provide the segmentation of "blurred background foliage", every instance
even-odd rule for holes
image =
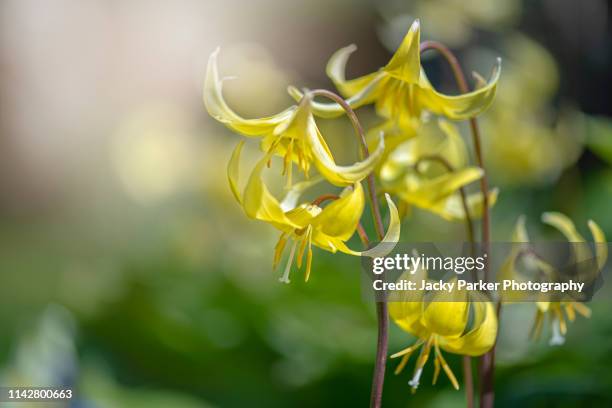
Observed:
[[[238,138],[206,116],[200,97],[207,55],[221,45],[221,72],[238,77],[226,85],[227,100],[244,116],[259,116],[279,111],[291,103],[286,85],[332,87],[323,69],[332,51],[354,42],[360,47],[349,66],[355,76],[383,65],[415,17],[421,19],[423,38],[440,40],[455,49],[467,70],[486,74],[496,56],[503,57],[503,71],[496,103],[481,119],[488,168],[501,193],[493,214],[495,239],[506,240],[518,214],[527,213],[531,232],[543,228],[537,219],[543,210],[563,210],[580,225],[592,217],[612,237],[612,76],[611,8],[605,0],[429,0],[197,1],[6,0],[0,3],[0,325],[0,384],[5,385],[70,385],[79,391],[73,407],[364,406],[368,400],[375,343],[375,320],[372,306],[361,299],[357,261],[318,251],[308,285],[295,276],[291,285],[280,285],[270,267],[276,234],[266,226],[248,221],[234,203],[225,179],[225,165]],[[592,304],[593,318],[572,324],[567,344],[561,349],[527,341],[534,305],[515,305],[504,310],[498,355],[497,398],[498,406],[610,406],[612,402],[612,321],[606,299]],[[447,384],[425,385],[411,396],[406,378],[389,373],[385,389],[384,406],[462,406],[465,397]],[[462,225],[451,225],[415,209],[404,223],[404,240],[462,240]],[[356,149],[348,122],[322,123],[333,151],[344,160],[350,160]],[[456,92],[448,68],[429,53],[424,66],[440,90]],[[412,340],[393,327],[390,350],[397,350]],[[371,112],[362,109],[359,114],[367,124],[377,124]]]

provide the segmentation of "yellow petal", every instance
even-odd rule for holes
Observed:
[[[420,76],[421,67],[420,60],[420,24],[417,18],[413,23],[403,40],[400,46],[395,53],[390,61],[384,69],[384,71],[393,77],[407,83],[418,83]]]
[[[242,199],[241,194],[239,190],[239,165],[241,152],[244,145],[244,140],[241,140],[236,147],[233,152],[230,160],[228,165],[227,174],[231,190],[234,196],[239,203],[242,204]]]
[[[356,229],[362,214],[365,202],[364,194],[362,185],[358,182],[352,186],[344,189],[339,198],[326,206],[323,210],[312,222],[314,228],[331,237],[346,241],[352,236]]]
[[[346,166],[337,165],[324,139],[316,126],[314,119],[310,118],[306,134],[308,143],[314,164],[323,177],[333,184],[339,186],[347,186],[362,180],[372,172],[383,154],[384,150],[384,141],[381,135],[379,144],[376,150],[365,160]]]
[[[441,157],[455,170],[466,166],[468,159],[468,152],[464,141],[455,125],[448,121],[439,118],[439,120],[431,121],[424,123],[416,130],[418,136],[408,140],[399,147],[392,157],[393,161],[397,162],[401,164],[413,166],[420,160],[421,162],[419,167],[422,171],[430,167],[441,167],[445,173],[449,171],[446,167],[444,167],[432,157]],[[423,160],[427,158],[431,160]]]
[[[392,320],[403,330],[415,336],[422,338],[426,337],[427,333],[427,329],[420,323],[424,305],[423,298],[424,292],[419,290],[407,291],[395,291],[390,294],[388,306],[389,314]],[[425,278],[425,275],[421,269],[418,274],[412,275],[408,272],[403,273],[397,280],[404,279],[419,282]]]
[[[299,199],[304,192],[304,191],[324,180],[321,176],[316,176],[311,179],[302,181],[294,184],[292,186],[287,192],[284,197],[280,204],[282,209],[286,212],[291,210],[295,208]]]
[[[496,340],[498,325],[495,308],[491,302],[478,301],[472,303],[474,310],[474,320],[482,322],[466,334],[456,339],[451,339],[445,338],[441,344],[442,348],[450,352],[471,356],[478,356],[484,354],[492,348]]]
[[[465,220],[465,212],[461,196],[458,191],[439,204],[429,208],[433,212],[439,215],[446,220],[451,221],[460,221]],[[483,198],[482,193],[477,192],[466,195],[466,200],[470,217],[473,219],[477,219],[482,217],[483,209]],[[498,195],[499,190],[496,188],[490,190],[488,200],[489,207],[493,207],[495,205]]]
[[[529,238],[526,227],[526,220],[524,215],[521,215],[517,220],[514,231],[512,237],[512,242],[525,243],[529,242]]]
[[[358,48],[354,44],[349,46],[342,48],[334,53],[327,64],[326,71],[327,74],[344,97],[351,97],[363,91],[375,78],[378,74],[378,72],[371,73],[351,80],[346,80],[345,74],[346,70],[346,64],[350,55]]]
[[[607,260],[608,254],[608,248],[606,238],[604,233],[598,225],[594,221],[590,220],[588,222],[588,226],[594,239],[595,245],[595,250],[599,272],[602,270]]]
[[[389,208],[389,217],[390,219],[388,228],[384,237],[376,246],[364,251],[354,251],[347,247],[345,243],[339,239],[329,237],[325,237],[327,241],[320,241],[320,243],[314,243],[321,247],[330,246],[332,246],[335,250],[338,250],[344,253],[357,256],[365,256],[373,258],[386,256],[392,251],[399,240],[400,236],[400,220],[397,208],[388,194],[384,194]]]
[[[423,313],[422,320],[422,324],[430,331],[441,336],[451,338],[460,336],[464,331],[468,322],[468,313],[469,303],[462,301],[448,301],[432,300],[426,307]]]
[[[345,100],[353,110],[371,103],[376,100],[380,92],[380,86],[388,76],[383,73],[377,73],[367,85],[361,91]],[[322,102],[314,101],[311,103],[312,111],[316,116],[323,118],[335,118],[344,115],[346,112],[340,105],[335,102]],[[297,101],[301,100],[304,95],[303,92],[292,86],[289,86],[288,91],[289,95],[295,100]]]
[[[584,238],[576,229],[574,224],[570,218],[559,212],[548,212],[542,214],[542,222],[552,226],[559,230],[566,238],[570,242],[573,253],[573,258],[577,268],[579,268],[581,273],[584,273],[581,279],[586,280],[588,275],[591,275],[594,279],[597,275],[598,271],[592,270],[585,270],[584,267],[589,264],[592,259],[592,253]]]
[[[315,217],[320,214],[322,210],[318,206],[310,204],[302,204],[289,211],[285,212],[285,216],[290,220],[292,224],[296,226],[300,229],[307,228]]]
[[[477,167],[468,167],[452,173],[447,173],[431,179],[414,181],[414,185],[407,184],[405,189],[400,189],[397,193],[406,201],[424,209],[439,208],[440,204],[439,200],[445,200],[451,195],[458,191],[458,189],[468,184],[481,178],[484,174],[483,170]]]
[[[269,153],[255,165],[244,192],[243,201],[243,206],[246,214],[250,217],[259,220],[269,222],[284,231],[290,230],[301,227],[292,222],[285,214],[278,201],[269,191],[262,179],[262,171],[271,157],[271,153]]]
[[[290,118],[296,106],[293,106],[278,114],[272,116],[259,119],[246,119],[241,117],[232,110],[226,103],[223,97],[222,90],[223,79],[219,78],[217,63],[217,57],[220,49],[216,49],[209,58],[203,96],[205,105],[209,114],[214,118],[227,126],[231,129],[246,136],[261,136],[272,132],[276,126]]]
[[[474,91],[464,94],[452,96],[443,94],[436,91],[423,72],[419,81],[419,88],[414,91],[418,93],[415,97],[423,107],[436,114],[443,115],[449,119],[458,120],[464,120],[475,117],[487,109],[492,103],[494,99],[501,70],[501,58],[497,62],[490,79],[486,85]]]
[[[566,237],[568,241],[573,242],[585,242],[584,238],[578,233],[573,222],[569,218],[563,214],[556,212],[548,212],[542,214],[542,222],[552,226],[556,228]]]

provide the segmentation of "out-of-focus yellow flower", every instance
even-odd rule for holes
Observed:
[[[424,301],[426,293],[411,291],[405,294],[405,300],[390,299],[389,312],[395,323],[402,329],[418,338],[415,344],[392,355],[391,358],[403,357],[394,373],[399,374],[406,365],[412,353],[421,348],[420,354],[417,359],[413,376],[409,383],[414,392],[418,386],[422,372],[432,350],[434,354],[434,372],[433,383],[436,383],[441,367],[445,372],[456,390],[459,389],[459,383],[444,358],[441,351],[470,356],[478,356],[487,352],[494,345],[497,334],[497,319],[495,309],[492,303],[483,298],[475,298],[479,295],[468,295],[463,291],[454,293],[451,300],[448,295],[437,294],[428,301]],[[426,271],[422,270],[409,278],[415,280],[426,279]]]
[[[565,107],[558,112],[552,111],[553,99],[558,89],[559,73],[554,58],[546,49],[529,38],[517,33],[512,33],[504,38],[501,44],[501,51],[504,56],[504,78],[498,86],[495,103],[487,113],[480,118],[480,126],[483,133],[488,136],[483,139],[483,146],[490,178],[499,186],[517,186],[549,184],[557,179],[563,170],[575,162],[581,153],[584,118],[576,111],[570,107]],[[472,52],[472,64],[479,65],[500,51],[494,50],[485,51],[481,50]]]
[[[595,243],[595,258],[593,263],[593,254],[583,236],[577,231],[573,222],[566,215],[556,212],[547,212],[542,215],[542,222],[550,225],[559,230],[572,245],[572,263],[580,272],[583,280],[589,280],[589,274],[594,279],[604,266],[607,260],[608,252],[606,238],[600,227],[592,219],[587,222]],[[567,330],[566,314],[569,321],[574,321],[577,313],[585,317],[590,317],[591,313],[590,309],[581,302],[571,301],[560,301],[552,302],[544,300],[536,302],[537,306],[535,320],[532,329],[532,336],[537,339],[540,335],[546,314],[550,316],[552,334],[549,341],[549,345],[560,345],[564,343]],[[522,248],[516,247],[502,268],[503,277],[516,279],[520,279],[521,275],[515,267],[515,262]],[[528,243],[529,239],[525,225],[525,219],[522,215],[517,221],[512,241]],[[552,276],[554,272],[554,267],[533,254],[530,260],[533,266],[548,276]]]
[[[456,127],[448,121],[439,120],[423,124],[419,129],[416,136],[399,145],[388,157],[380,168],[380,178],[384,190],[397,195],[408,204],[433,212],[447,220],[465,220],[465,213],[461,200],[459,189],[483,177],[483,170],[477,167],[468,166],[468,153],[464,142]],[[479,217],[482,213],[482,193],[467,194],[466,198],[471,217]],[[497,197],[497,188],[489,192],[489,203],[493,206]]]
[[[223,80],[219,78],[217,64],[218,49],[210,55],[204,89],[204,101],[209,114],[214,118],[236,132],[246,136],[262,138],[261,147],[263,151],[273,153],[284,158],[284,164],[283,173],[287,175],[287,185],[291,186],[293,162],[307,177],[312,164],[330,183],[340,186],[348,186],[365,178],[374,168],[384,150],[384,145],[382,137],[376,150],[366,159],[353,165],[343,166],[337,165],[331,152],[316,124],[311,110],[312,98],[310,94],[304,95],[297,106],[293,106],[275,115],[257,119],[245,119],[236,114],[226,103],[222,94],[222,86]]]
[[[441,41],[446,45],[459,48],[463,46],[480,30],[487,30],[506,33],[508,29],[520,16],[521,3],[514,0],[415,0],[407,2],[393,2],[391,7],[380,6],[382,16],[386,23],[382,28],[381,37],[388,49],[392,49],[404,35],[406,24],[413,20],[414,16],[418,16],[428,24],[424,29],[425,34],[433,40]]]
[[[235,197],[242,206],[248,217],[269,223],[282,232],[275,249],[273,265],[277,266],[288,241],[292,241],[288,262],[280,281],[289,284],[289,274],[294,258],[297,257],[297,266],[301,267],[304,255],[306,255],[305,279],[308,280],[310,274],[313,245],[333,253],[338,251],[352,255],[377,257],[386,255],[391,245],[399,240],[400,222],[396,207],[388,195],[386,196],[390,215],[390,224],[386,234],[381,243],[370,249],[362,252],[354,251],[347,247],[346,243],[353,235],[356,230],[364,208],[364,195],[361,183],[357,182],[345,188],[336,199],[323,208],[317,203],[304,203],[296,206],[302,192],[314,184],[320,182],[321,178],[295,183],[281,203],[272,195],[262,179],[262,172],[272,157],[271,152],[264,156],[255,166],[242,192],[239,187],[239,162],[244,141],[240,141],[233,153],[228,168],[228,175],[230,186]]]
[[[350,54],[356,50],[356,46],[352,45],[341,49],[332,56],[327,66],[327,74],[353,109],[374,102],[378,114],[397,123],[402,127],[420,119],[423,110],[455,120],[464,120],[478,115],[490,106],[494,98],[499,77],[501,63],[499,59],[494,69],[489,82],[475,91],[464,94],[449,96],[436,91],[429,81],[420,63],[420,26],[417,19],[412,25],[400,46],[387,65],[375,72],[350,80],[345,79],[345,67]],[[343,113],[342,108],[336,103],[320,103],[315,102],[312,107],[315,114],[322,117],[336,117]],[[299,101],[302,93],[294,88],[290,88],[289,93]]]
[[[548,313],[551,318],[552,337],[549,342],[550,345],[562,345],[565,341],[565,335],[567,331],[567,324],[562,309],[565,309],[568,320],[573,321],[577,312],[587,318],[591,316],[591,310],[586,306],[579,302],[538,302],[536,316],[533,329],[534,336],[538,337],[540,333],[545,314]],[[588,245],[580,245],[587,242],[580,233],[578,233],[573,222],[566,216],[560,213],[552,212],[542,214],[542,222],[551,225],[560,231],[572,245],[574,258],[573,262],[579,267],[593,257]],[[608,255],[605,235],[599,226],[594,221],[589,220],[588,225],[595,243],[595,248],[596,270],[592,271],[594,274],[599,273],[605,264]]]

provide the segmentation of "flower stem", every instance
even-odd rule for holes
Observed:
[[[467,408],[474,408],[474,391],[473,378],[471,356],[464,355],[462,360],[463,364],[464,384],[466,391],[466,404]]]
[[[474,392],[472,366],[471,357],[466,355],[462,358],[463,366],[463,373],[467,408],[474,408]],[[466,233],[468,241],[470,244],[471,255],[475,257],[476,251],[473,225],[470,213],[466,195],[464,188],[463,187],[459,189],[466,223]],[[438,162],[444,166],[448,172],[454,172],[455,170],[453,166],[442,156],[436,155],[431,155],[427,156],[423,156],[418,159],[414,166],[416,172],[420,172],[419,166],[422,162],[429,161],[434,161]],[[475,278],[475,271],[472,271],[474,280]]]
[[[495,344],[491,350],[482,356],[480,370],[481,380],[480,408],[492,408],[494,403],[494,366]],[[436,41],[426,41],[421,44],[420,49],[421,53],[431,49],[435,50],[443,56],[451,68],[458,87],[461,93],[466,93],[470,91],[463,71],[456,57],[448,47]],[[485,171],[483,176],[480,180],[480,186],[483,197],[482,235],[483,251],[485,255],[489,252],[490,242],[490,221],[488,187],[488,179]],[[478,165],[481,169],[485,170],[481,142],[480,132],[476,118],[470,118],[470,124],[476,161]],[[484,278],[488,281],[489,277],[489,270],[487,262],[485,262]],[[502,304],[498,303],[497,307],[498,317]]]
[[[388,306],[386,300],[376,301],[377,327],[377,349],[371,391],[370,408],[380,408],[381,406],[388,349]],[[315,96],[321,96],[329,98],[339,104],[346,112],[358,136],[361,147],[361,158],[365,159],[370,156],[364,131],[362,126],[357,117],[356,113],[344,99],[338,95],[328,90],[320,89],[310,92]],[[384,234],[384,228],[376,191],[374,175],[370,174],[367,178],[367,184],[372,215],[377,236],[379,241],[382,241]],[[366,248],[368,247],[367,236],[366,240],[362,240]],[[361,238],[363,231],[360,231]]]
[[[455,55],[444,45],[435,41],[424,41],[420,47],[421,53],[431,49],[438,51],[445,59],[452,69],[457,85],[461,93],[466,93],[470,91],[463,71]],[[485,252],[488,252],[488,246],[490,242],[490,221],[489,208],[488,185],[488,180],[486,172],[480,180],[480,186],[483,196],[482,234],[482,240]],[[481,144],[480,133],[476,117],[469,119],[472,136],[476,160],[477,164],[481,169],[485,170]],[[485,278],[488,278],[488,268],[485,268]]]
[[[346,112],[357,134],[361,148],[360,155],[362,160],[369,157],[369,149],[363,128],[357,117],[356,113],[344,99],[338,95],[330,91],[323,89],[316,89],[318,90],[309,91],[315,96],[322,96],[332,100],[340,105]],[[384,228],[376,193],[374,174],[370,174],[367,178],[367,184],[368,188],[370,205],[377,235],[379,240],[382,240],[384,233]]]

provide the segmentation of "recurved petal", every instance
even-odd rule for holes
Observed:
[[[585,240],[582,235],[578,233],[573,222],[568,217],[561,213],[557,212],[547,212],[542,214],[542,222],[552,226],[559,230],[566,238],[569,242],[584,242]]]
[[[420,24],[419,19],[415,20],[405,36],[401,44],[393,56],[389,63],[385,66],[384,71],[393,77],[407,83],[411,83],[415,84],[419,82],[421,68],[420,59]]]
[[[589,219],[588,225],[595,242],[595,250],[597,261],[598,269],[602,270],[607,260],[608,254],[608,248],[606,238],[604,233],[600,227],[593,221]]]
[[[582,267],[590,263],[592,259],[592,253],[584,238],[576,229],[574,224],[568,216],[558,212],[547,212],[542,214],[542,222],[546,224],[550,225],[559,230],[572,245],[571,246],[574,256],[574,262],[576,263],[576,267],[587,273]],[[589,273],[596,273],[594,270]]]
[[[288,190],[280,204],[284,212],[289,211],[295,208],[297,204],[299,199],[304,191],[324,180],[321,176],[316,176],[316,177],[293,184],[291,188]]]
[[[462,199],[460,193],[458,192],[446,198],[446,200],[440,201],[438,205],[433,206],[430,210],[439,215],[446,220],[451,221],[460,221],[465,220],[465,211]],[[482,217],[483,209],[483,196],[481,192],[475,192],[466,195],[466,201],[469,214],[471,219],[477,219]],[[488,203],[489,207],[493,207],[495,204],[498,196],[499,190],[496,188],[490,190],[488,196]]]
[[[474,302],[472,305],[474,309],[474,321],[481,323],[463,336],[453,339],[446,338],[444,342],[441,343],[441,347],[447,351],[459,354],[474,356],[482,355],[492,348],[496,340],[498,325],[495,309],[491,302]]]
[[[432,112],[454,120],[464,120],[475,117],[487,109],[492,103],[495,96],[498,82],[501,70],[501,59],[498,59],[497,63],[493,70],[491,78],[487,84],[473,91],[464,94],[451,96],[440,93],[434,89],[423,72],[417,89],[418,94],[416,97],[425,108]]]
[[[228,165],[227,174],[230,188],[234,196],[239,203],[242,204],[242,196],[239,190],[239,165],[241,153],[242,149],[244,145],[244,140],[241,140],[236,147],[233,152]]]
[[[358,256],[367,256],[372,258],[383,257],[387,255],[392,251],[399,240],[400,236],[400,220],[397,208],[388,194],[384,194],[389,208],[389,225],[386,233],[381,242],[379,242],[376,246],[364,251],[354,251],[347,247],[343,241],[339,239],[335,239],[330,241],[335,249],[347,254]]]
[[[271,223],[281,230],[289,230],[300,227],[287,218],[278,201],[269,191],[262,178],[262,171],[272,156],[272,153],[268,153],[264,158],[257,163],[252,172],[244,192],[243,201],[244,212],[251,218]]]
[[[404,200],[425,209],[437,209],[440,205],[440,200],[445,200],[451,195],[458,191],[458,189],[468,184],[481,178],[484,174],[481,168],[475,167],[469,167],[450,173],[446,173],[429,180],[421,180],[413,187],[398,192]]]
[[[261,136],[272,132],[274,128],[284,121],[290,118],[295,106],[293,106],[278,114],[271,116],[258,119],[247,119],[243,118],[237,114],[228,106],[223,97],[222,90],[223,79],[219,78],[217,63],[217,57],[220,49],[216,49],[209,57],[203,95],[205,105],[208,112],[211,116],[231,129],[246,136]]]
[[[525,215],[521,215],[517,220],[514,231],[512,237],[512,242],[526,243],[529,242],[529,238],[528,233],[526,227],[526,220]]]
[[[315,231],[319,230],[328,236],[336,238],[345,241],[352,236],[356,229],[362,214],[365,202],[363,187],[359,181],[352,186],[345,188],[338,199],[327,205],[323,210],[312,222]]]
[[[363,91],[376,77],[380,73],[376,72],[372,73],[350,80],[347,80],[345,75],[347,62],[349,57],[357,48],[353,43],[352,45],[342,48],[334,53],[327,64],[326,71],[327,74],[344,97],[351,97]]]
[[[387,202],[389,210],[389,225],[385,235],[380,243],[374,247],[363,252],[362,255],[374,258],[379,257],[383,257],[389,254],[393,249],[399,240],[400,236],[401,223],[398,211],[389,194],[385,194],[385,198]]]
[[[371,81],[358,92],[345,100],[353,110],[363,106],[371,103],[375,101],[380,93],[380,85],[388,76],[381,71],[372,76]],[[316,116],[324,118],[333,118],[338,117],[347,113],[340,105],[335,102],[322,102],[314,101],[311,103],[312,111]],[[293,99],[297,101],[301,100],[304,94],[302,91],[293,86],[288,86],[288,92]]]
[[[311,152],[314,164],[321,175],[331,183],[338,186],[347,186],[360,181],[366,177],[373,171],[384,152],[384,141],[382,135],[376,150],[371,153],[369,157],[362,161],[346,166],[337,165],[324,139],[316,126],[314,119],[311,117],[308,124],[306,135],[309,148]]]

